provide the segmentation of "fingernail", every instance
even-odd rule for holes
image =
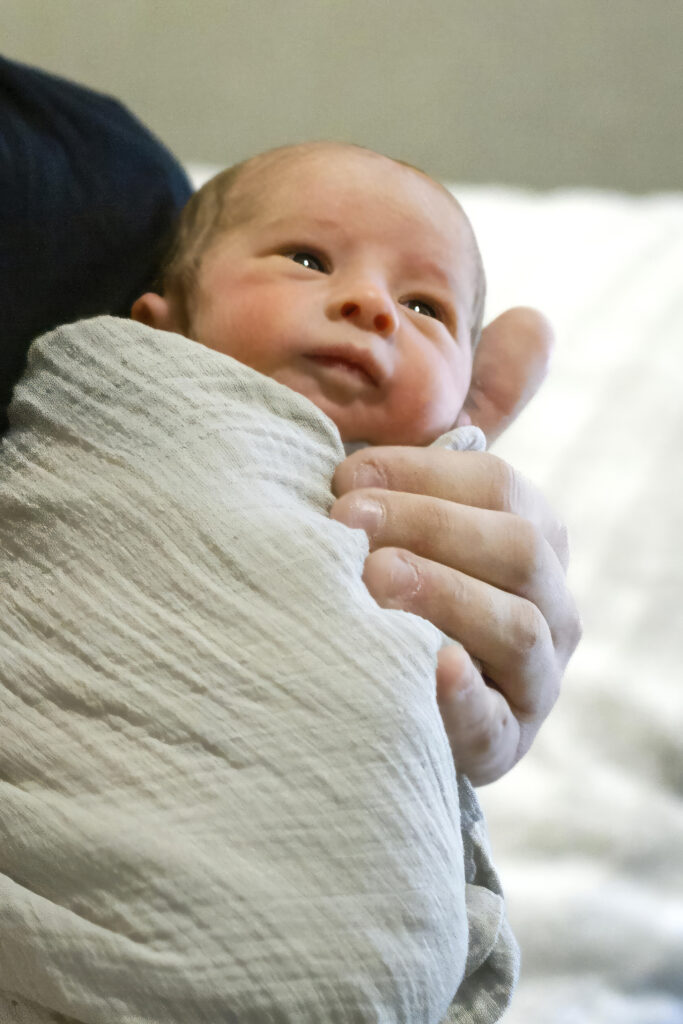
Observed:
[[[413,596],[419,588],[420,580],[417,570],[413,563],[398,555],[394,560],[391,570],[389,589],[393,592],[393,599],[404,599]]]
[[[374,534],[381,524],[384,517],[384,508],[378,501],[365,497],[359,497],[351,500],[344,520],[348,526],[362,529],[370,536]]]
[[[353,478],[353,488],[374,487],[385,487],[386,483],[385,476],[378,466],[372,462],[368,461],[363,463],[355,470]]]

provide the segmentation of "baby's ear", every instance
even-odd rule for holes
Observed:
[[[138,298],[134,303],[131,309],[131,319],[156,329],[180,333],[180,328],[172,304],[165,297],[153,292],[147,292]]]

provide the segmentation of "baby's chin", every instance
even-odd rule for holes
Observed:
[[[322,401],[315,404],[332,419],[339,431],[341,439],[345,446],[415,446],[422,447],[430,445],[445,433],[466,422],[457,414],[424,416],[421,422],[411,422],[397,421],[396,415],[383,415],[384,410],[381,403],[371,405],[366,407],[355,405],[335,408],[333,403]]]
[[[339,409],[331,408],[323,403],[319,405],[335,423],[345,446],[357,445],[390,446],[428,446],[444,434],[458,426],[468,424],[471,420],[456,409],[428,407],[423,409],[412,420],[397,416],[395,402],[393,414],[380,402],[361,407],[344,406]]]
[[[468,417],[466,421],[459,418],[457,422],[453,421],[427,428],[412,428],[408,425],[397,429],[392,425],[388,425],[384,428],[375,425],[367,426],[364,431],[359,423],[355,429],[349,429],[347,425],[331,416],[337,426],[345,448],[349,455],[351,449],[356,450],[361,447],[374,446],[429,446],[441,436],[456,426],[464,425],[470,422]]]
[[[410,422],[398,415],[396,402],[388,400],[386,393],[368,388],[363,382],[348,378],[343,374],[337,376],[302,373],[288,367],[272,375],[276,380],[307,398],[336,425],[345,449],[372,446],[427,446],[461,422],[457,410],[447,409],[445,402],[438,406],[426,404]]]

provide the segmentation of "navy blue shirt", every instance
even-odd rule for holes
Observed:
[[[39,70],[0,58],[0,432],[7,428],[6,409],[13,386],[25,366],[26,350],[34,337],[62,323],[104,313],[127,316],[133,301],[153,284],[168,233],[193,190],[183,169],[172,155],[119,101]]]

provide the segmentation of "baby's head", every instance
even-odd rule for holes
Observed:
[[[414,167],[357,146],[333,142],[316,142],[273,149],[219,174],[196,193],[185,207],[158,293],[146,293],[133,305],[132,318],[155,327],[177,332],[235,358],[309,398],[335,422],[345,443],[425,445],[456,424],[471,378],[473,351],[481,329],[485,287],[483,268],[473,231],[460,206],[445,188]]]

